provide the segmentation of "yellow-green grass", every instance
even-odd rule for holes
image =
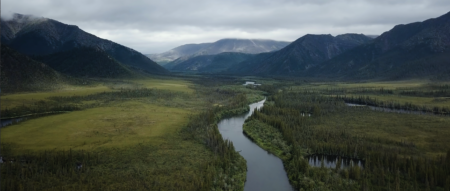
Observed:
[[[17,106],[26,105],[31,105],[38,101],[43,100],[49,97],[56,96],[80,96],[98,93],[106,91],[113,91],[106,86],[102,85],[100,85],[93,87],[81,87],[71,86],[64,89],[60,90],[41,92],[24,93],[12,94],[1,96],[1,109],[12,108]]]
[[[388,147],[396,147],[396,145],[392,145],[392,142],[400,143],[401,142],[414,143],[419,152],[432,157],[440,155],[445,155],[446,151],[450,148],[450,125],[450,118],[427,115],[402,114],[381,112],[377,111],[358,110],[348,113],[337,114],[328,118],[321,120],[321,124],[316,126],[315,128],[322,128],[326,129],[333,128],[349,131],[354,135],[364,136],[366,141],[368,139],[376,140],[380,139],[383,143],[384,141]]]
[[[191,93],[194,91],[189,87],[192,86],[192,83],[188,81],[177,79],[139,79],[137,80],[133,80],[132,82],[146,88],[153,88],[169,90],[177,91],[181,91],[189,93]]]
[[[187,121],[188,111],[184,109],[164,107],[148,104],[138,101],[127,101],[129,102],[116,103],[109,106],[90,109],[63,114],[44,117],[27,121],[2,129],[1,139],[3,143],[11,143],[21,149],[26,150],[79,149],[90,149],[104,147],[122,147],[144,142],[150,142],[157,143],[163,141],[163,136],[176,133]]]
[[[23,105],[31,105],[38,101],[45,100],[49,97],[58,96],[81,96],[98,93],[110,91],[116,91],[122,87],[128,87],[131,85],[128,83],[121,84],[118,82],[113,85],[111,85],[111,81],[107,83],[112,86],[115,87],[112,89],[108,86],[104,84],[92,87],[80,86],[68,86],[64,88],[59,90],[39,92],[24,93],[12,94],[1,96],[1,109],[11,108]],[[160,79],[154,79],[148,78],[146,79],[141,79],[132,81],[130,82],[136,84],[135,88],[136,87],[153,88],[169,90],[178,91],[188,92],[189,93],[194,91],[188,86],[192,85],[190,82],[182,80]]]

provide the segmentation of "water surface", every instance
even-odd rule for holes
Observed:
[[[321,167],[322,163],[322,159],[323,161],[324,167],[329,168],[336,168],[337,162],[338,162],[338,158],[337,156],[329,155],[311,155],[306,157],[310,166],[317,167]],[[341,160],[340,169],[344,169],[349,168],[349,167],[358,165],[360,167],[364,167],[364,161],[356,159],[352,159],[343,157],[341,157]]]
[[[243,134],[243,125],[245,121],[253,112],[255,108],[261,108],[266,100],[256,103],[250,105],[250,111],[246,114],[222,120],[218,123],[218,128],[224,139],[228,139],[233,142],[235,149],[244,157],[247,162],[247,177],[244,189],[246,191],[291,191],[293,189],[289,182],[288,178],[283,166],[282,160],[264,150],[254,143]]]

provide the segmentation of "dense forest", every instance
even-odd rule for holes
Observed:
[[[360,133],[349,127],[347,119],[380,115],[366,107],[347,107],[344,101],[351,101],[359,103],[371,104],[370,98],[351,98],[340,96],[329,96],[313,91],[294,92],[285,87],[285,91],[280,91],[269,96],[266,105],[259,111],[255,111],[253,115],[247,120],[246,125],[262,123],[267,125],[256,125],[261,127],[269,126],[279,131],[288,146],[284,148],[274,145],[280,152],[274,152],[282,158],[291,183],[296,189],[311,190],[446,190],[450,190],[450,147],[444,143],[436,146],[437,152],[444,153],[432,156],[425,154],[424,149],[412,142],[404,141],[397,142],[387,139]],[[333,169],[310,167],[305,157],[314,154],[359,159],[364,161],[363,168],[356,165],[343,169],[337,167]],[[377,128],[374,124],[363,124],[362,129]],[[427,124],[419,128],[431,130],[434,124]],[[305,117],[305,114],[311,114],[311,117]],[[446,127],[445,122],[441,127]],[[385,120],[381,118],[377,120]]]

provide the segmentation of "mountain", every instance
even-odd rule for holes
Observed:
[[[39,90],[54,89],[59,87],[66,83],[68,79],[67,77],[57,72],[50,67],[45,64],[36,61],[2,44],[1,49],[1,77],[0,84],[2,92],[11,93],[9,92],[28,91]]]
[[[107,54],[106,52],[99,48],[85,47],[79,47],[81,48],[76,48],[66,51],[56,53],[44,56],[40,56],[34,57],[35,60],[40,61],[46,64],[57,71],[71,76],[80,77],[93,77],[106,78],[129,77],[133,76],[133,72],[128,68],[117,61]]]
[[[288,45],[289,42],[269,40],[253,39],[222,39],[212,43],[194,44],[189,44],[180,46],[166,52],[159,54],[153,54],[147,55],[152,59],[161,64],[162,62],[164,66],[164,64],[175,60],[179,58],[185,57],[184,60],[193,57],[200,55],[213,55],[225,52],[235,52],[251,54],[255,54],[265,52],[269,52],[278,50]]]
[[[380,35],[365,35],[368,37],[373,39],[378,37]]]
[[[24,54],[41,56],[70,50],[75,48],[84,47],[89,47],[98,48],[104,51],[113,58],[122,64],[144,70],[150,73],[161,74],[169,72],[142,54],[134,50],[108,40],[102,39],[86,32],[73,25],[68,25],[51,19],[27,15],[15,14],[11,20],[1,20],[1,42]]]
[[[342,53],[359,45],[370,42],[373,39],[361,34],[345,34],[334,37],[331,35],[314,35],[308,34],[298,39],[284,48],[280,50],[270,53],[263,53],[232,67],[228,72],[235,73],[257,75],[297,75],[330,59]]]
[[[188,71],[209,72],[219,72],[224,71],[228,69],[234,65],[253,57],[253,54],[249,54],[234,52],[225,52],[220,54],[212,55],[202,55],[193,57],[183,61],[177,64],[172,70],[177,71]]]
[[[398,25],[376,38],[370,43],[362,45],[340,55],[324,63],[319,67],[312,70],[310,74],[317,77],[341,77],[349,79],[359,79],[382,78],[397,79],[422,77],[445,78],[449,78],[450,66],[450,12],[440,17],[427,20],[423,22],[417,22],[404,25]]]
[[[201,44],[188,44],[180,46],[163,53],[159,54],[146,54],[149,58],[155,61],[159,64],[163,66],[167,63],[177,59],[178,58],[193,55],[197,52],[204,48],[205,48],[211,45],[213,43],[203,43]]]

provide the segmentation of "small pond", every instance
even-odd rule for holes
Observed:
[[[254,82],[250,81],[246,81],[244,85],[243,83],[244,86],[251,85],[255,86],[259,86],[262,84],[257,84]]]
[[[331,155],[311,155],[307,157],[306,157],[310,166],[317,167],[321,167],[322,163],[323,159],[324,167],[329,168],[336,168],[336,164],[338,163],[339,157]],[[364,162],[363,160],[341,157],[341,162],[340,169],[342,169],[349,168],[352,164],[353,166],[357,165],[360,167],[364,167]]]
[[[0,127],[3,127],[8,126],[13,124],[18,123],[22,121],[27,120],[27,118],[26,117],[23,117],[19,118],[5,119],[1,119],[0,121],[1,121],[0,125],[1,125]]]
[[[366,106],[373,110],[378,111],[394,113],[412,114],[425,115],[433,115],[435,114],[421,111],[415,111],[400,109],[395,109],[380,107],[366,105],[350,103],[346,103],[347,106],[354,107],[362,107]]]

